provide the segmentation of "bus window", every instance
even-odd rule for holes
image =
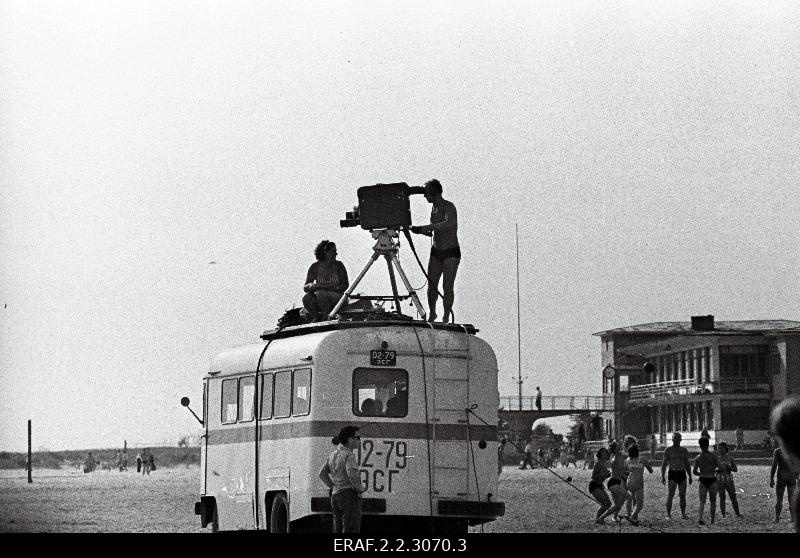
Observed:
[[[274,385],[273,418],[289,417],[291,413],[292,382],[291,371],[278,372],[274,376]]]
[[[255,376],[248,376],[240,379],[239,384],[239,422],[248,422],[254,419],[255,385]]]
[[[294,416],[309,414],[310,404],[310,392],[311,370],[307,368],[295,370],[293,373],[294,393],[292,412]]]
[[[272,374],[261,374],[261,394],[260,419],[268,419],[272,417],[273,395],[273,385]]]
[[[353,371],[353,387],[352,395],[353,413],[358,416],[371,416],[406,417],[408,410],[408,375],[405,370],[397,369],[378,369],[358,368]]]
[[[235,423],[237,419],[237,379],[229,379],[222,382],[222,397],[221,420],[222,424]]]

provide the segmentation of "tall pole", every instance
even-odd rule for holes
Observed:
[[[27,465],[28,479],[28,483],[33,483],[32,476],[32,423],[31,419],[28,419],[28,454]]]
[[[520,300],[519,277],[519,253],[518,230],[518,224],[515,223],[516,245],[516,267],[517,289],[517,310],[518,332],[518,379],[519,401],[519,410],[522,411],[522,384],[523,382],[521,374],[521,342],[520,329],[521,331],[520,322]]]

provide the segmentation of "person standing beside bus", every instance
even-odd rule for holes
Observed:
[[[310,314],[315,322],[327,320],[330,312],[337,304],[349,286],[349,281],[345,265],[336,259],[338,253],[335,243],[323,239],[315,249],[314,253],[317,260],[309,267],[304,287],[305,294],[303,298],[304,309]]]
[[[331,504],[333,515],[333,533],[360,533],[362,505],[361,494],[366,490],[362,484],[357,461],[354,451],[360,447],[360,437],[357,433],[359,427],[347,426],[341,429],[338,435],[331,441],[339,446],[332,452],[319,472],[319,477],[331,492]]]
[[[436,178],[425,183],[424,197],[432,206],[429,225],[411,227],[411,232],[433,237],[427,273],[428,277],[428,295],[429,311],[428,322],[434,322],[437,316],[436,307],[438,296],[438,285],[442,278],[444,316],[442,322],[450,322],[454,300],[454,284],[461,257],[461,253],[457,235],[458,226],[457,219],[457,211],[455,205],[442,197],[442,185]]]

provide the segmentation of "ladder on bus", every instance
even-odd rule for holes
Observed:
[[[470,441],[466,439],[467,429],[467,420],[465,409],[469,407],[469,375],[471,358],[469,336],[454,336],[449,339],[463,339],[463,346],[437,349],[434,333],[433,359],[433,418],[432,423],[433,457],[432,471],[433,477],[433,497],[448,499],[463,499],[469,497],[470,453]]]

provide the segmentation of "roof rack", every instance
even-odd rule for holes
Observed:
[[[458,324],[434,322],[430,323],[403,315],[385,312],[381,313],[367,313],[357,320],[354,312],[347,312],[342,315],[339,320],[331,320],[268,330],[261,334],[261,339],[267,340],[297,336],[312,333],[356,328],[394,326],[400,326],[423,327],[429,329],[460,332],[475,335],[479,330],[471,324]]]

